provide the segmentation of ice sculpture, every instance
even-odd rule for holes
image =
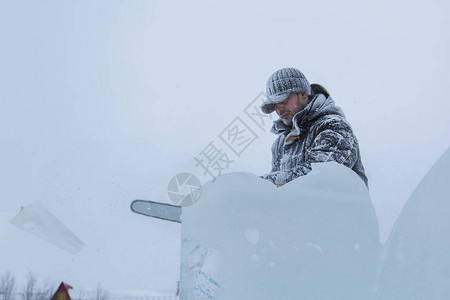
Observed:
[[[385,248],[384,254],[380,263],[381,268],[378,283],[378,290],[381,299],[450,299],[450,240],[449,236],[450,230],[450,147],[434,165],[417,187],[405,205],[393,228]]]
[[[313,164],[313,171],[307,176],[301,177],[279,188],[255,175],[247,173],[233,173],[219,177],[215,183],[210,182],[204,186],[202,197],[195,206],[183,208],[182,229],[181,299],[368,299],[372,294],[375,281],[377,258],[379,249],[378,224],[368,191],[361,179],[351,170],[336,163]]]

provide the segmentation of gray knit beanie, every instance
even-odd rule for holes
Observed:
[[[275,104],[283,101],[292,93],[304,93],[306,92],[309,96],[311,93],[311,87],[308,81],[302,72],[297,69],[293,68],[284,68],[277,71],[270,76],[266,84],[266,94],[267,98],[262,105],[261,109],[264,113],[268,114],[272,113],[275,109]]]

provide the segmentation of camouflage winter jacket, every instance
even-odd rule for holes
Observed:
[[[334,100],[327,95],[321,94],[312,95],[307,106],[293,117],[293,127],[285,125],[281,119],[276,120],[271,131],[279,136],[272,145],[272,168],[271,172],[262,176],[262,178],[269,180],[276,184],[285,184],[300,176],[308,174],[311,170],[311,163],[316,163],[334,161],[344,165],[355,171],[368,187],[368,182],[361,159],[358,142],[341,109],[335,105]]]

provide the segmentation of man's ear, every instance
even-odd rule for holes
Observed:
[[[306,104],[309,102],[308,94],[306,92],[304,93],[300,93],[299,96],[301,103]]]

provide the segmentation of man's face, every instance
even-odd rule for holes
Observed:
[[[293,93],[287,98],[283,101],[275,104],[275,108],[276,112],[284,122],[286,124],[291,124],[293,118],[295,114],[304,109],[308,103],[308,96],[306,92],[302,94],[298,93],[297,94]]]

